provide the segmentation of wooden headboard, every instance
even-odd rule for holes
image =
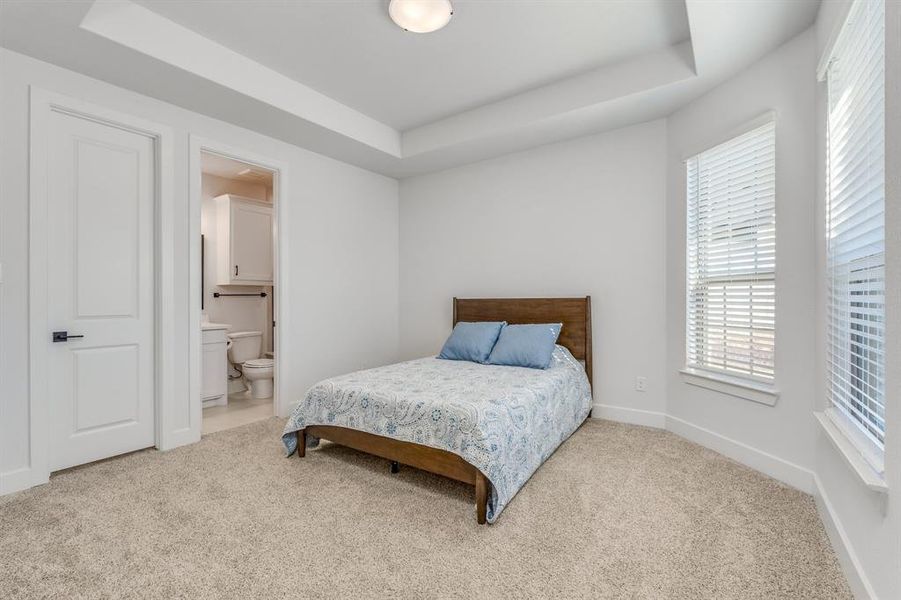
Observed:
[[[579,298],[506,298],[484,299],[453,298],[453,325],[459,322],[504,321],[513,324],[563,323],[558,343],[568,349],[576,359],[584,361],[589,383],[592,384],[592,337],[590,296]]]

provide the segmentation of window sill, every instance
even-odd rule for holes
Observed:
[[[815,412],[814,415],[827,436],[851,468],[870,490],[881,493],[887,493],[888,487],[878,459],[874,457],[874,447],[868,447],[844,430],[849,427],[839,420],[843,417],[830,413],[835,410],[831,408],[823,412]]]
[[[739,378],[688,368],[680,370],[680,375],[684,383],[704,388],[770,406],[774,406],[779,398],[779,391],[770,385],[750,381]]]

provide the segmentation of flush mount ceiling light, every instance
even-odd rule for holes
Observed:
[[[390,17],[395,23],[406,31],[418,33],[425,33],[437,31],[449,23],[453,14],[453,8],[450,0],[390,0],[388,9]]]

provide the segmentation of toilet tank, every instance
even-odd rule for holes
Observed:
[[[262,345],[262,332],[258,331],[237,331],[227,333],[226,336],[230,343],[228,350],[228,357],[230,362],[240,364],[248,360],[259,358]]]

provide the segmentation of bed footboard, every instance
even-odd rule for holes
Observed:
[[[475,486],[476,517],[479,525],[487,522],[487,506],[489,490],[489,483],[487,478],[479,469],[453,453],[410,442],[406,442],[347,428],[332,426],[310,426],[296,432],[298,453],[299,458],[305,457],[306,439],[307,434],[383,458],[393,462],[403,464]]]

